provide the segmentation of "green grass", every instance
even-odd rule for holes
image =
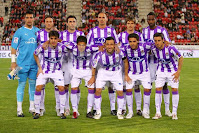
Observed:
[[[23,105],[23,109],[25,117],[23,118],[18,118],[16,115],[16,96],[17,80],[13,81],[8,81],[6,77],[9,72],[10,59],[0,59],[0,125],[0,133],[9,132],[73,132],[71,133],[80,132],[98,132],[103,133],[108,132],[119,132],[117,133],[126,132],[140,132],[151,132],[149,133],[158,132],[156,133],[163,132],[181,132],[199,132],[199,113],[198,115],[199,106],[198,101],[199,97],[198,93],[199,93],[198,85],[199,81],[199,74],[198,69],[199,59],[184,59],[183,69],[181,74],[180,87],[179,89],[180,99],[178,111],[178,118],[177,122],[165,116],[158,120],[154,120],[150,119],[148,120],[136,115],[130,120],[125,119],[123,120],[119,120],[115,117],[110,115],[110,107],[109,103],[107,90],[103,91],[102,98],[102,116],[100,120],[89,119],[85,117],[86,113],[87,97],[87,89],[82,86],[81,89],[81,98],[79,108],[80,115],[78,119],[72,119],[70,115],[67,119],[63,120],[56,116],[55,109],[55,102],[53,85],[49,83],[46,88],[46,97],[45,99],[46,113],[44,116],[37,120],[32,119],[32,115],[28,113],[29,102],[28,97],[28,86],[26,85]],[[151,118],[155,113],[155,108],[154,101],[155,91],[153,88],[151,96],[151,104],[150,108]],[[162,114],[164,114],[164,107],[162,103]],[[135,100],[134,102],[134,113],[135,111]],[[171,104],[170,107],[171,110]]]

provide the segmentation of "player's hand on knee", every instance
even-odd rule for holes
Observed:
[[[37,78],[41,72],[43,75],[43,71],[42,68],[39,68],[37,74]]]
[[[17,66],[16,62],[12,62],[11,65],[11,70],[15,69]]]
[[[128,84],[132,84],[132,79],[127,75],[126,77],[125,75],[125,80]]]
[[[45,42],[44,42],[42,46],[43,49],[47,49],[47,48],[49,44],[49,40]]]
[[[90,85],[94,84],[95,81],[95,77],[93,75],[90,80],[88,82],[88,86],[92,86]]]
[[[178,71],[171,76],[175,77],[173,79],[174,82],[178,82],[179,80],[180,73]]]

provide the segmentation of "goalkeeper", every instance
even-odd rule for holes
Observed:
[[[17,96],[17,116],[20,117],[24,117],[24,115],[22,109],[22,105],[24,93],[24,89],[26,84],[27,77],[28,78],[29,86],[29,95],[30,105],[29,110],[30,114],[35,112],[34,105],[34,98],[35,88],[37,69],[37,65],[34,59],[33,55],[34,51],[37,47],[37,39],[36,32],[40,30],[39,29],[33,26],[34,19],[33,12],[29,10],[25,14],[25,25],[18,29],[15,33],[12,40],[11,47],[12,47],[11,52],[11,69],[17,69],[17,66],[22,68],[18,73],[18,77],[19,77],[18,81]],[[15,59],[17,49],[19,53],[17,59],[17,63]]]

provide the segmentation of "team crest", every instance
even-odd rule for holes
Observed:
[[[109,35],[111,35],[111,32],[106,33]]]
[[[116,62],[119,62],[119,56],[116,57]]]
[[[14,37],[14,43],[18,43],[18,39],[20,39],[18,37]]]

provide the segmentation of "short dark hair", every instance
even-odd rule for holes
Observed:
[[[115,39],[112,37],[108,37],[107,36],[106,41],[109,40],[113,40],[115,43]]]
[[[53,17],[49,15],[45,16],[45,19],[44,20],[48,18],[52,18],[53,20]]]
[[[34,13],[33,10],[29,9],[28,9],[25,14],[25,16],[28,14],[33,14],[33,18],[34,17]]]
[[[156,37],[162,37],[160,38],[164,39],[164,35],[161,33],[155,33],[153,37],[153,38]]]
[[[59,38],[59,34],[58,31],[50,31],[49,34],[49,38],[53,36],[57,37],[58,38]]]
[[[151,13],[148,13],[147,17],[150,15],[152,15],[156,17],[155,13],[153,12],[149,12]]]
[[[126,20],[126,23],[129,21],[135,22],[133,23],[136,24],[136,20],[134,18],[130,17],[129,16]]]
[[[136,38],[137,41],[139,41],[139,36],[135,33],[131,33],[133,34],[129,34],[128,39],[129,40],[131,38]]]
[[[67,17],[66,21],[67,23],[69,18],[74,18],[76,20],[78,19],[73,15],[71,15]]]
[[[84,36],[79,36],[77,39],[77,45],[79,42],[83,42],[87,44],[87,38]]]

